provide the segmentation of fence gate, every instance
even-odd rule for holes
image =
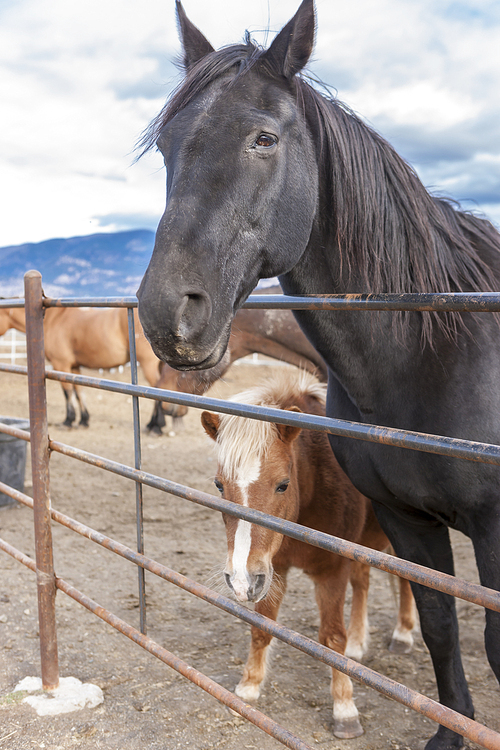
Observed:
[[[200,505],[270,528],[288,536],[389,572],[496,611],[500,613],[500,593],[334,537],[229,502],[141,470],[141,455],[138,398],[142,397],[286,424],[388,444],[500,465],[500,447],[385,428],[377,428],[275,409],[252,407],[211,398],[138,386],[133,309],[137,303],[136,298],[76,299],[51,299],[43,297],[40,273],[31,270],[25,277],[25,294],[28,367],[0,364],[0,370],[28,376],[30,433],[0,423],[0,431],[31,442],[33,487],[33,499],[0,482],[0,491],[33,508],[36,560],[30,558],[4,540],[0,540],[0,548],[36,573],[39,615],[41,673],[44,690],[58,687],[59,677],[55,610],[55,589],[60,590],[195,684],[289,748],[306,750],[309,746],[291,732],[173,654],[147,636],[144,576],[145,569],[241,620],[257,627],[417,712],[490,750],[500,750],[500,734],[286,627],[266,618],[144,555],[142,486],[147,485]],[[45,369],[43,330],[44,307],[128,307],[131,372],[131,384]],[[45,384],[46,379],[131,395],[133,401],[135,466],[127,466],[50,439],[48,433]],[[133,549],[49,507],[49,455],[54,451],[136,482],[137,550]],[[136,629],[56,575],[53,569],[51,522],[59,523],[135,564],[138,570],[140,610],[140,630]],[[247,307],[339,309],[398,309],[473,310],[481,303],[481,310],[500,310],[500,295],[490,295],[485,305],[484,295],[437,295],[381,295],[368,298],[296,298],[279,295],[252,295],[246,303]],[[0,308],[24,306],[24,300],[0,300]]]

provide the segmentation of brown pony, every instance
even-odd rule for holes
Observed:
[[[202,412],[202,423],[207,434],[217,442],[218,465],[215,483],[225,499],[379,550],[388,549],[389,542],[376,520],[370,501],[356,490],[339,466],[324,433],[244,418]],[[224,575],[228,586],[238,600],[255,602],[256,611],[275,620],[285,591],[287,571],[293,566],[303,570],[313,579],[320,616],[319,642],[338,652],[359,659],[367,646],[367,596],[369,581],[369,567],[228,515],[224,515],[227,536],[228,552]],[[259,386],[234,396],[233,401],[323,415],[327,388],[309,374],[287,371]],[[334,735],[340,738],[353,738],[363,733],[352,695],[352,684],[349,676],[332,669],[331,691],[333,699]],[[266,670],[266,656],[272,637],[252,626],[250,651],[241,681],[236,688],[236,694],[248,701],[257,700]],[[413,640],[411,633],[415,623],[414,601],[408,581],[400,578],[400,602],[398,622],[390,649],[401,653],[410,651]],[[346,635],[343,612],[346,588],[350,578],[353,590],[350,626]]]
[[[46,308],[44,319],[44,341],[46,357],[55,369],[70,373],[80,373],[80,367],[107,369],[123,365],[129,361],[128,317],[126,308]],[[136,312],[134,311],[137,359],[141,366],[145,377],[152,386],[157,385],[160,362],[153,352],[145,337]],[[76,417],[76,408],[79,403],[81,416],[79,425],[87,427],[89,422],[89,415],[80,386],[61,383],[66,401],[66,418],[63,425],[71,428]],[[25,308],[1,308],[0,313],[0,336],[11,328],[26,332]]]
[[[205,393],[211,385],[223,376],[233,362],[254,353],[259,353],[296,366],[316,374],[320,380],[327,381],[327,368],[323,360],[302,332],[290,310],[239,309],[235,316],[232,325],[228,348],[223,358],[215,367],[205,370],[180,372],[164,364],[157,387],[199,395]],[[174,420],[174,424],[187,413],[187,406],[157,402],[147,429],[160,433],[165,423],[164,413],[170,415]],[[269,293],[281,293],[281,289],[270,288]]]

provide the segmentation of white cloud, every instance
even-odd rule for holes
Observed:
[[[0,142],[0,196],[2,208],[0,246],[132,226],[153,226],[163,211],[165,178],[159,158],[152,153],[134,165],[132,150],[143,129],[161,107],[178,74],[171,62],[179,50],[173,0],[90,0],[77,4],[61,0],[11,0],[0,7],[0,95],[2,119]],[[498,98],[500,87],[500,15],[497,4],[488,0],[443,1],[425,0],[357,0],[349,4],[317,0],[318,34],[312,70],[339,90],[338,96],[391,140],[406,158],[412,160],[426,182],[460,197],[478,199],[500,221],[500,196],[495,200],[499,172],[500,116]],[[247,27],[259,42],[266,42],[266,27],[276,31],[294,14],[300,0],[256,0],[252,5],[216,0],[184,0],[185,11],[215,46],[238,41]]]

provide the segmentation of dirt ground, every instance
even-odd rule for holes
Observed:
[[[101,750],[247,749],[269,750],[283,746],[243,720],[230,715],[225,707],[60,592],[57,598],[58,647],[61,678],[71,676],[102,687],[105,702],[98,707],[52,717],[39,717],[32,708],[9,695],[24,676],[40,676],[35,580],[32,572],[0,551],[0,750],[64,749]],[[336,750],[419,750],[435,729],[433,723],[361,685],[355,685],[355,697],[366,733],[356,740],[338,740],[332,735],[328,668],[280,643],[275,644],[267,682],[258,707],[311,745]],[[232,691],[239,679],[249,640],[248,626],[147,573],[148,636]],[[214,579],[225,558],[225,534],[218,513],[145,487],[145,554],[203,583]],[[135,488],[131,482],[55,453],[51,459],[51,493],[53,507],[134,548],[135,544]],[[53,530],[56,573],[131,624],[138,627],[137,573],[133,565],[56,524]],[[59,384],[48,382],[49,431],[52,438],[133,466],[132,406],[130,398],[89,389],[90,429],[62,430],[64,406]],[[395,621],[396,607],[388,576],[374,569],[370,592],[371,645],[363,663],[434,698],[436,693],[430,660],[418,632],[412,655],[396,656],[386,650]],[[189,411],[184,432],[155,438],[142,432],[143,469],[213,494],[214,455],[194,409]],[[459,601],[462,651],[479,722],[500,731],[500,691],[486,660],[483,643],[484,613],[479,607]],[[279,620],[310,637],[316,637],[318,621],[310,580],[294,570]],[[32,512],[23,506],[0,510],[0,534],[6,541],[33,557]],[[1,372],[0,414],[23,417],[28,415],[26,378]],[[230,369],[225,381],[215,385],[209,394],[221,398],[240,391],[270,370],[245,364]],[[458,576],[477,581],[472,551],[467,538],[453,534]],[[151,403],[141,401],[141,419],[144,426],[150,417]]]

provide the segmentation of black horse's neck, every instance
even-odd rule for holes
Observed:
[[[331,291],[333,282],[338,293],[357,292],[414,292],[495,291],[500,284],[500,236],[488,221],[456,209],[451,202],[431,196],[412,169],[389,144],[340,102],[326,99],[303,80],[297,78],[297,99],[303,109],[315,145],[320,174],[318,218],[309,247],[314,246],[315,268],[320,256],[325,260],[316,280],[320,287]],[[423,341],[431,341],[436,326],[454,336],[461,327],[461,318],[457,316],[442,317],[422,314]],[[307,285],[307,250],[299,275]],[[400,316],[399,323],[403,329],[407,327],[409,316]]]

